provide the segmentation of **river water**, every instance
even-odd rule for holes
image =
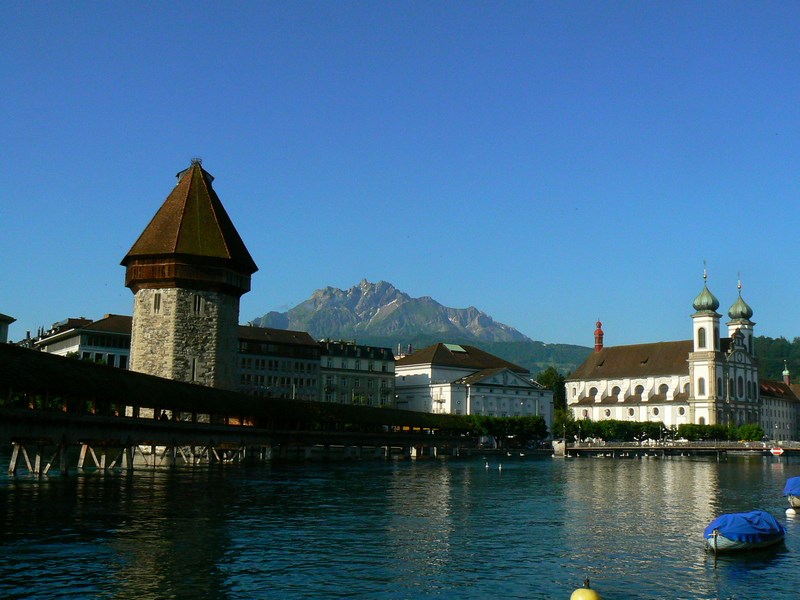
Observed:
[[[136,472],[132,475],[91,473],[44,479],[0,477],[0,598],[250,599],[255,598],[568,598],[587,576],[604,600],[619,598],[687,598],[796,599],[800,585],[800,520],[787,519],[782,489],[786,478],[800,474],[800,463],[792,459],[754,456],[730,458],[604,459],[507,456],[413,460],[396,459],[330,462],[301,462]],[[715,559],[703,551],[702,530],[717,514],[755,509],[772,511],[788,528],[786,545],[742,557]],[[5,474],[9,457],[3,455],[0,464]]]

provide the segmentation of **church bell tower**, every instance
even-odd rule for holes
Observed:
[[[237,368],[239,300],[249,290],[251,275],[258,269],[212,187],[213,176],[202,168],[200,159],[193,159],[189,167],[177,174],[178,183],[124,258],[121,263],[126,269],[125,285],[134,293],[130,370],[166,378],[226,389],[235,389]]]
[[[689,355],[690,392],[689,399],[690,422],[709,425],[718,423],[717,403],[724,398],[724,384],[722,376],[724,371],[723,358],[720,348],[720,339],[719,326],[721,315],[717,313],[720,303],[707,287],[707,272],[703,270],[704,288],[692,303],[695,311],[692,315],[693,325],[693,350]]]

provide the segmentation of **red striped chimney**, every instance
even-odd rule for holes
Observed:
[[[604,333],[602,329],[602,323],[598,320],[596,324],[596,329],[594,333],[595,341],[595,352],[598,352],[603,349],[603,341]]]

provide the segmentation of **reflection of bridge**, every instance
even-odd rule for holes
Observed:
[[[780,447],[783,455],[796,454],[800,453],[800,443],[794,442],[782,442],[779,447],[767,442],[696,441],[663,441],[651,440],[644,442],[585,442],[568,443],[566,451],[567,456],[574,456],[626,458],[708,455],[714,455],[719,459],[729,454],[773,456],[772,448]]]
[[[248,456],[257,458],[301,456],[387,456],[395,452],[410,456],[443,452],[457,453],[474,446],[473,438],[466,436],[465,424],[459,417],[386,409],[259,397],[188,384],[0,344],[0,442],[14,444],[9,471],[24,467],[31,473],[44,474],[55,468],[66,475],[74,458],[79,469],[90,465],[104,469],[183,464],[194,465],[239,461]]]

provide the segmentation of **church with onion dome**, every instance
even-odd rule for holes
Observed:
[[[760,382],[758,374],[758,361],[755,354],[753,310],[742,298],[740,281],[738,285],[738,296],[728,311],[727,336],[721,337],[720,302],[708,288],[707,275],[704,271],[703,289],[693,301],[692,339],[688,340],[605,347],[601,321],[596,323],[595,350],[566,380],[567,403],[575,418],[597,421],[606,419],[661,422],[668,427],[688,424],[737,426],[757,422],[774,439],[796,439],[799,401],[789,383],[788,374],[784,374],[784,382]]]

